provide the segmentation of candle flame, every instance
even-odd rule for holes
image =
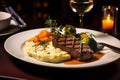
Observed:
[[[111,6],[108,6],[108,9],[111,9]]]
[[[110,20],[110,14],[108,14],[107,19],[109,22]]]

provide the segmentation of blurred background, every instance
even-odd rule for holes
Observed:
[[[7,3],[14,8],[17,13],[23,18],[28,25],[32,25],[34,27],[32,28],[40,27],[44,27],[44,24],[43,26],[41,25],[45,23],[44,22],[48,17],[49,16],[53,19],[57,20],[58,23],[63,25],[68,24],[75,25],[73,26],[80,27],[78,26],[79,24],[79,18],[78,14],[74,13],[71,9],[69,5],[69,0],[6,0]],[[101,25],[102,11],[102,6],[105,5],[110,5],[117,6],[120,10],[120,1],[118,0],[94,0],[94,5],[93,9],[89,12],[85,14],[84,18],[83,22],[84,21],[85,28],[99,30],[101,29]],[[120,33],[120,22],[119,24],[120,18],[120,11],[119,9],[118,16],[118,22],[117,27]],[[0,7],[1,10],[4,10],[2,6],[2,3],[0,3],[1,6]],[[3,1],[5,0],[1,0]],[[34,23],[36,24],[33,24]]]

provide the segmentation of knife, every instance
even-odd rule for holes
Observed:
[[[15,11],[11,6],[7,6],[6,8],[5,6],[5,10],[12,15],[12,18],[21,29],[22,27],[22,29],[26,27],[27,25],[22,19]]]

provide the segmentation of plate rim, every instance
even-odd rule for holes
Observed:
[[[16,56],[12,54],[14,53],[10,53],[10,51],[8,49],[7,44],[10,39],[15,37],[17,35],[23,34],[31,31],[38,31],[44,29],[50,29],[48,28],[38,28],[36,29],[32,29],[20,32],[13,35],[7,38],[4,44],[4,47],[7,52],[7,53],[16,58],[23,61],[37,65],[39,65],[49,67],[63,68],[76,68],[74,69],[79,68],[79,69],[82,68],[87,68],[101,66],[107,64],[108,64],[117,60],[118,58],[110,62],[101,64],[94,65],[90,66],[84,66],[82,67],[78,66],[82,64],[76,65],[72,65],[68,66],[70,65],[61,66],[51,65],[51,63],[44,62],[40,61],[41,63],[45,63],[43,64],[41,64],[28,61],[23,58],[16,57]],[[81,29],[82,30],[83,29],[84,30],[93,31],[104,34],[104,33],[99,31],[88,29],[80,28],[76,28],[76,30]],[[110,35],[107,36],[109,36],[113,38],[114,38],[119,41],[118,39]],[[91,63],[86,63],[89,64]],[[52,64],[54,64],[53,62]],[[37,33],[38,32],[36,32],[36,33]],[[23,43],[22,42],[22,44],[23,44]],[[22,46],[22,45],[21,44],[21,46]],[[119,58],[120,58],[120,57],[119,56]],[[99,61],[99,60],[98,59],[98,61]],[[38,62],[39,62],[39,61],[38,60]],[[84,65],[84,64],[83,63],[83,65]]]

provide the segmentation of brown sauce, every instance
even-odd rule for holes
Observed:
[[[91,60],[87,61],[79,61],[74,59],[64,62],[64,64],[68,64],[66,65],[71,64],[83,64],[91,62],[98,60],[106,54],[103,53],[95,53],[94,52],[93,57]]]

